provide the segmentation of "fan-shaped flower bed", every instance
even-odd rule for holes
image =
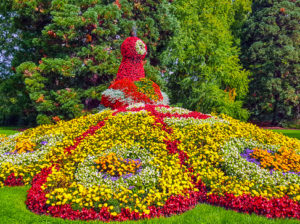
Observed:
[[[150,218],[181,213],[191,208],[198,203],[207,203],[241,212],[257,214],[272,217],[300,218],[300,194],[299,163],[300,141],[261,129],[251,124],[243,123],[226,116],[217,117],[189,111],[185,109],[152,105],[137,104],[112,111],[107,109],[100,113],[83,117],[51,126],[41,126],[10,137],[0,139],[0,185],[15,185],[28,184],[32,181],[32,186],[28,194],[26,203],[29,209],[36,213],[71,219],[96,219],[106,221]]]

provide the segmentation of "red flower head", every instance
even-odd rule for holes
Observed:
[[[145,75],[143,64],[143,60],[145,57],[147,53],[147,47],[145,43],[140,39],[137,37],[130,37],[125,40],[121,46],[121,51],[123,58],[120,66],[119,69],[116,80],[119,80],[125,78],[135,81],[146,76]]]

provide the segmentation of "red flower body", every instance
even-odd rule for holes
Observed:
[[[130,37],[125,40],[121,46],[121,53],[123,57],[121,64],[119,68],[116,80],[121,80],[119,79],[127,78],[133,81],[135,81],[141,78],[145,78],[145,74],[143,66],[143,60],[145,57],[147,53],[147,47],[145,43],[137,37]],[[140,52],[137,51],[137,47],[139,50],[139,45],[141,50]]]

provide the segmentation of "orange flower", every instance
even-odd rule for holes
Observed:
[[[300,172],[300,156],[294,151],[296,150],[291,150],[285,147],[281,147],[276,154],[269,153],[267,150],[259,149],[257,148],[253,149],[253,153],[252,154],[253,158],[259,159],[262,167],[286,172],[291,171],[296,172]]]
[[[59,122],[60,120],[61,119],[57,116],[53,116],[55,117],[52,117],[52,120],[56,122]]]

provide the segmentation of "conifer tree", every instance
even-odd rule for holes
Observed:
[[[29,43],[30,55],[23,55],[30,60],[21,64],[16,70],[18,74],[22,74],[31,100],[38,113],[37,120],[38,124],[49,123],[62,119],[70,119],[83,114],[87,111],[98,106],[102,91],[106,89],[117,73],[118,68],[121,61],[120,46],[124,39],[131,35],[133,27],[137,26],[137,34],[148,46],[148,55],[145,62],[146,75],[157,83],[162,84],[160,76],[160,58],[177,27],[177,21],[171,13],[172,5],[166,0],[137,0],[133,1],[127,0],[114,1],[104,0],[78,0],[74,1],[66,0],[21,0],[16,1],[10,1],[9,10],[17,15],[13,23],[18,26],[23,38]]]
[[[249,89],[250,91],[248,102],[248,106],[251,111],[254,120],[269,122],[276,124],[282,122],[300,119],[300,22],[300,0],[261,0],[259,1],[254,1],[252,8],[252,13],[245,25],[242,43],[243,56],[242,59],[243,63],[253,74]]]

